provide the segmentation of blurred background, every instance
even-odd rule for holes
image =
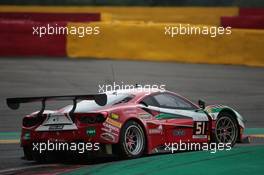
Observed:
[[[264,1],[258,0],[180,0],[176,1],[172,0],[71,0],[1,0],[0,5],[0,82],[1,111],[3,119],[0,130],[5,131],[18,131],[22,116],[37,109],[37,105],[25,105],[26,109],[15,112],[7,109],[4,98],[19,96],[57,95],[72,94],[81,94],[97,92],[99,84],[117,82],[122,82],[130,84],[165,84],[167,89],[177,92],[189,98],[195,102],[200,98],[206,100],[207,104],[221,103],[233,107],[243,114],[248,121],[249,126],[257,127],[264,126],[263,119],[258,115],[264,112],[263,104],[264,62],[263,50],[264,40]],[[220,35],[214,38],[206,35],[180,35],[172,38],[165,35],[164,26],[176,26],[180,24],[203,27],[232,27],[232,35]],[[76,35],[46,35],[42,37],[33,34],[33,27],[39,27],[49,25],[67,27],[100,27],[100,35],[92,35],[80,38]]]
[[[157,0],[115,0],[111,1],[101,0],[88,0],[44,1],[12,0],[8,1],[2,0],[0,8],[0,38],[2,42],[0,44],[0,56],[35,56],[85,58],[100,58],[161,61],[173,61],[193,63],[231,64],[240,65],[263,66],[262,47],[264,40],[264,13],[263,8],[264,2],[259,0],[245,1],[247,0],[193,0],[195,1],[183,0],[176,1],[168,0],[161,1]],[[191,26],[202,26],[232,27],[232,35],[228,36],[225,35],[214,38],[198,35],[178,36],[172,39],[164,35],[164,26],[168,25],[175,26],[181,24],[187,24]],[[33,27],[47,26],[47,24],[68,27],[85,26],[100,27],[101,32],[100,37],[92,36],[81,38],[76,35],[47,35],[41,38],[33,34]],[[108,43],[113,41],[114,36],[115,42],[110,45]]]
[[[264,2],[261,0],[212,0],[159,0],[110,0],[112,1],[106,0],[9,0],[2,0],[0,4],[25,5],[114,5],[125,6],[130,5],[139,6],[137,5],[144,6],[245,6],[256,7],[263,6]]]

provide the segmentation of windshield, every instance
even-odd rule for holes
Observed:
[[[76,107],[75,112],[86,112],[99,110],[104,107],[107,106],[114,105],[122,103],[125,103],[129,101],[134,98],[134,95],[125,93],[121,93],[117,94],[113,93],[114,94],[107,94],[107,104],[104,106],[100,106],[95,103],[95,101],[91,100],[84,100],[79,102]],[[61,110],[68,112],[72,109],[72,105],[68,105]]]

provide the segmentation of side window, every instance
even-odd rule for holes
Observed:
[[[140,102],[146,104],[147,105],[159,107],[159,105],[158,104],[152,96],[149,96],[145,98]]]
[[[159,103],[160,107],[164,108],[181,109],[194,109],[194,106],[192,104],[178,96],[166,93],[162,93],[164,94],[159,94],[154,96],[154,99]]]

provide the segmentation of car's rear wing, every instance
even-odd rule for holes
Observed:
[[[38,114],[38,115],[42,115],[43,111],[44,112],[46,105],[46,101],[59,101],[72,100],[73,102],[73,106],[70,112],[70,114],[74,113],[77,104],[77,100],[94,100],[98,105],[103,106],[107,104],[107,95],[105,94],[91,94],[89,95],[76,95],[58,96],[51,96],[33,97],[28,97],[12,98],[8,98],[7,97],[6,102],[9,108],[14,109],[14,110],[19,108],[20,104],[21,103],[40,102],[42,102],[42,107]]]

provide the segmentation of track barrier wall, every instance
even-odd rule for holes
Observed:
[[[200,26],[225,26],[223,19],[246,18],[253,18],[253,16],[248,16],[253,12],[252,8],[222,7],[125,7],[79,7],[70,6],[66,7],[38,6],[0,6],[0,26],[2,26],[0,37],[1,41],[0,48],[0,56],[67,56],[75,58],[100,58],[143,60],[166,61],[176,61],[192,63],[231,64],[258,66],[264,66],[264,60],[261,50],[264,43],[264,30],[232,29],[232,35],[218,36],[214,38],[202,35],[182,35],[172,38],[164,35],[164,26],[168,24],[176,24]],[[63,26],[99,26],[101,30],[99,35],[93,35],[82,38],[72,35],[47,36],[40,38],[32,36],[32,30],[28,33],[34,22],[38,24],[57,23]],[[84,15],[91,14],[99,14],[101,22],[88,23],[87,21],[96,21],[97,19],[86,19],[90,18]],[[258,9],[254,18],[258,20],[261,18],[262,10]],[[251,28],[247,22],[244,26]],[[49,17],[43,17],[43,15],[49,15]],[[249,20],[252,24],[255,20]],[[9,28],[14,28],[13,31]]]
[[[256,29],[264,29],[264,8],[240,8],[239,11],[239,15],[237,16],[227,16],[221,17],[221,25],[225,27],[230,26],[233,28],[237,28]]]
[[[100,13],[43,13],[21,12],[2,12],[0,15],[0,56],[31,56],[29,57],[38,56],[42,56],[61,57],[66,56],[66,34],[56,35],[46,35],[42,37],[37,36],[33,34],[33,28],[45,26],[49,25],[59,27],[66,27],[67,22],[71,21],[75,22],[79,22],[100,21]]]
[[[233,28],[256,29],[264,29],[264,16],[236,16],[234,17],[222,17],[221,20],[221,24],[224,28],[225,27],[231,26]]]
[[[160,22],[169,22],[184,23],[197,24],[216,25],[220,25],[220,16],[237,16],[239,11],[238,7],[210,7],[206,8],[202,7],[149,7],[100,7],[74,6],[64,6],[66,7],[61,6],[57,7],[51,6],[46,7],[44,6],[0,6],[0,13],[10,13],[24,12],[28,13],[32,12],[39,13],[102,13],[102,18],[101,16],[102,21],[111,20],[127,21],[131,21]]]
[[[264,16],[264,8],[240,8],[239,11],[239,16]]]
[[[132,59],[163,61],[176,61],[192,63],[230,64],[248,65],[255,66],[264,66],[264,60],[262,55],[264,42],[264,31],[252,30],[232,30],[232,35],[224,35],[213,38],[209,36],[201,35],[182,35],[172,38],[164,34],[164,28],[167,24],[149,23],[117,23],[106,22],[102,23],[92,23],[88,25],[100,26],[102,35],[82,38],[76,37],[74,35],[68,36],[67,49],[68,56],[77,58],[78,57],[82,58],[93,57],[97,58]],[[69,23],[70,26],[84,26],[87,24],[81,23]]]
[[[32,35],[32,27],[45,25],[48,24],[44,22],[22,21],[7,21],[1,20],[0,23],[0,55],[3,56],[66,56],[66,51],[65,47],[66,43],[66,36],[60,35],[51,35],[43,37],[42,38]],[[59,26],[66,26],[66,22],[55,22]]]
[[[264,7],[264,3],[263,0],[54,0],[19,0],[0,0],[0,4],[19,5],[52,5],[59,6],[63,5],[68,6],[78,5],[83,6],[117,6],[184,6],[208,6],[206,7],[219,6],[221,7],[226,6],[251,7]]]
[[[8,20],[12,21],[13,20],[26,20],[42,22],[61,22],[59,21],[68,22],[83,22],[100,21],[100,13],[43,13],[37,12],[39,13],[21,12],[11,12],[13,13],[7,12],[1,12],[0,15],[0,19],[3,20]]]

